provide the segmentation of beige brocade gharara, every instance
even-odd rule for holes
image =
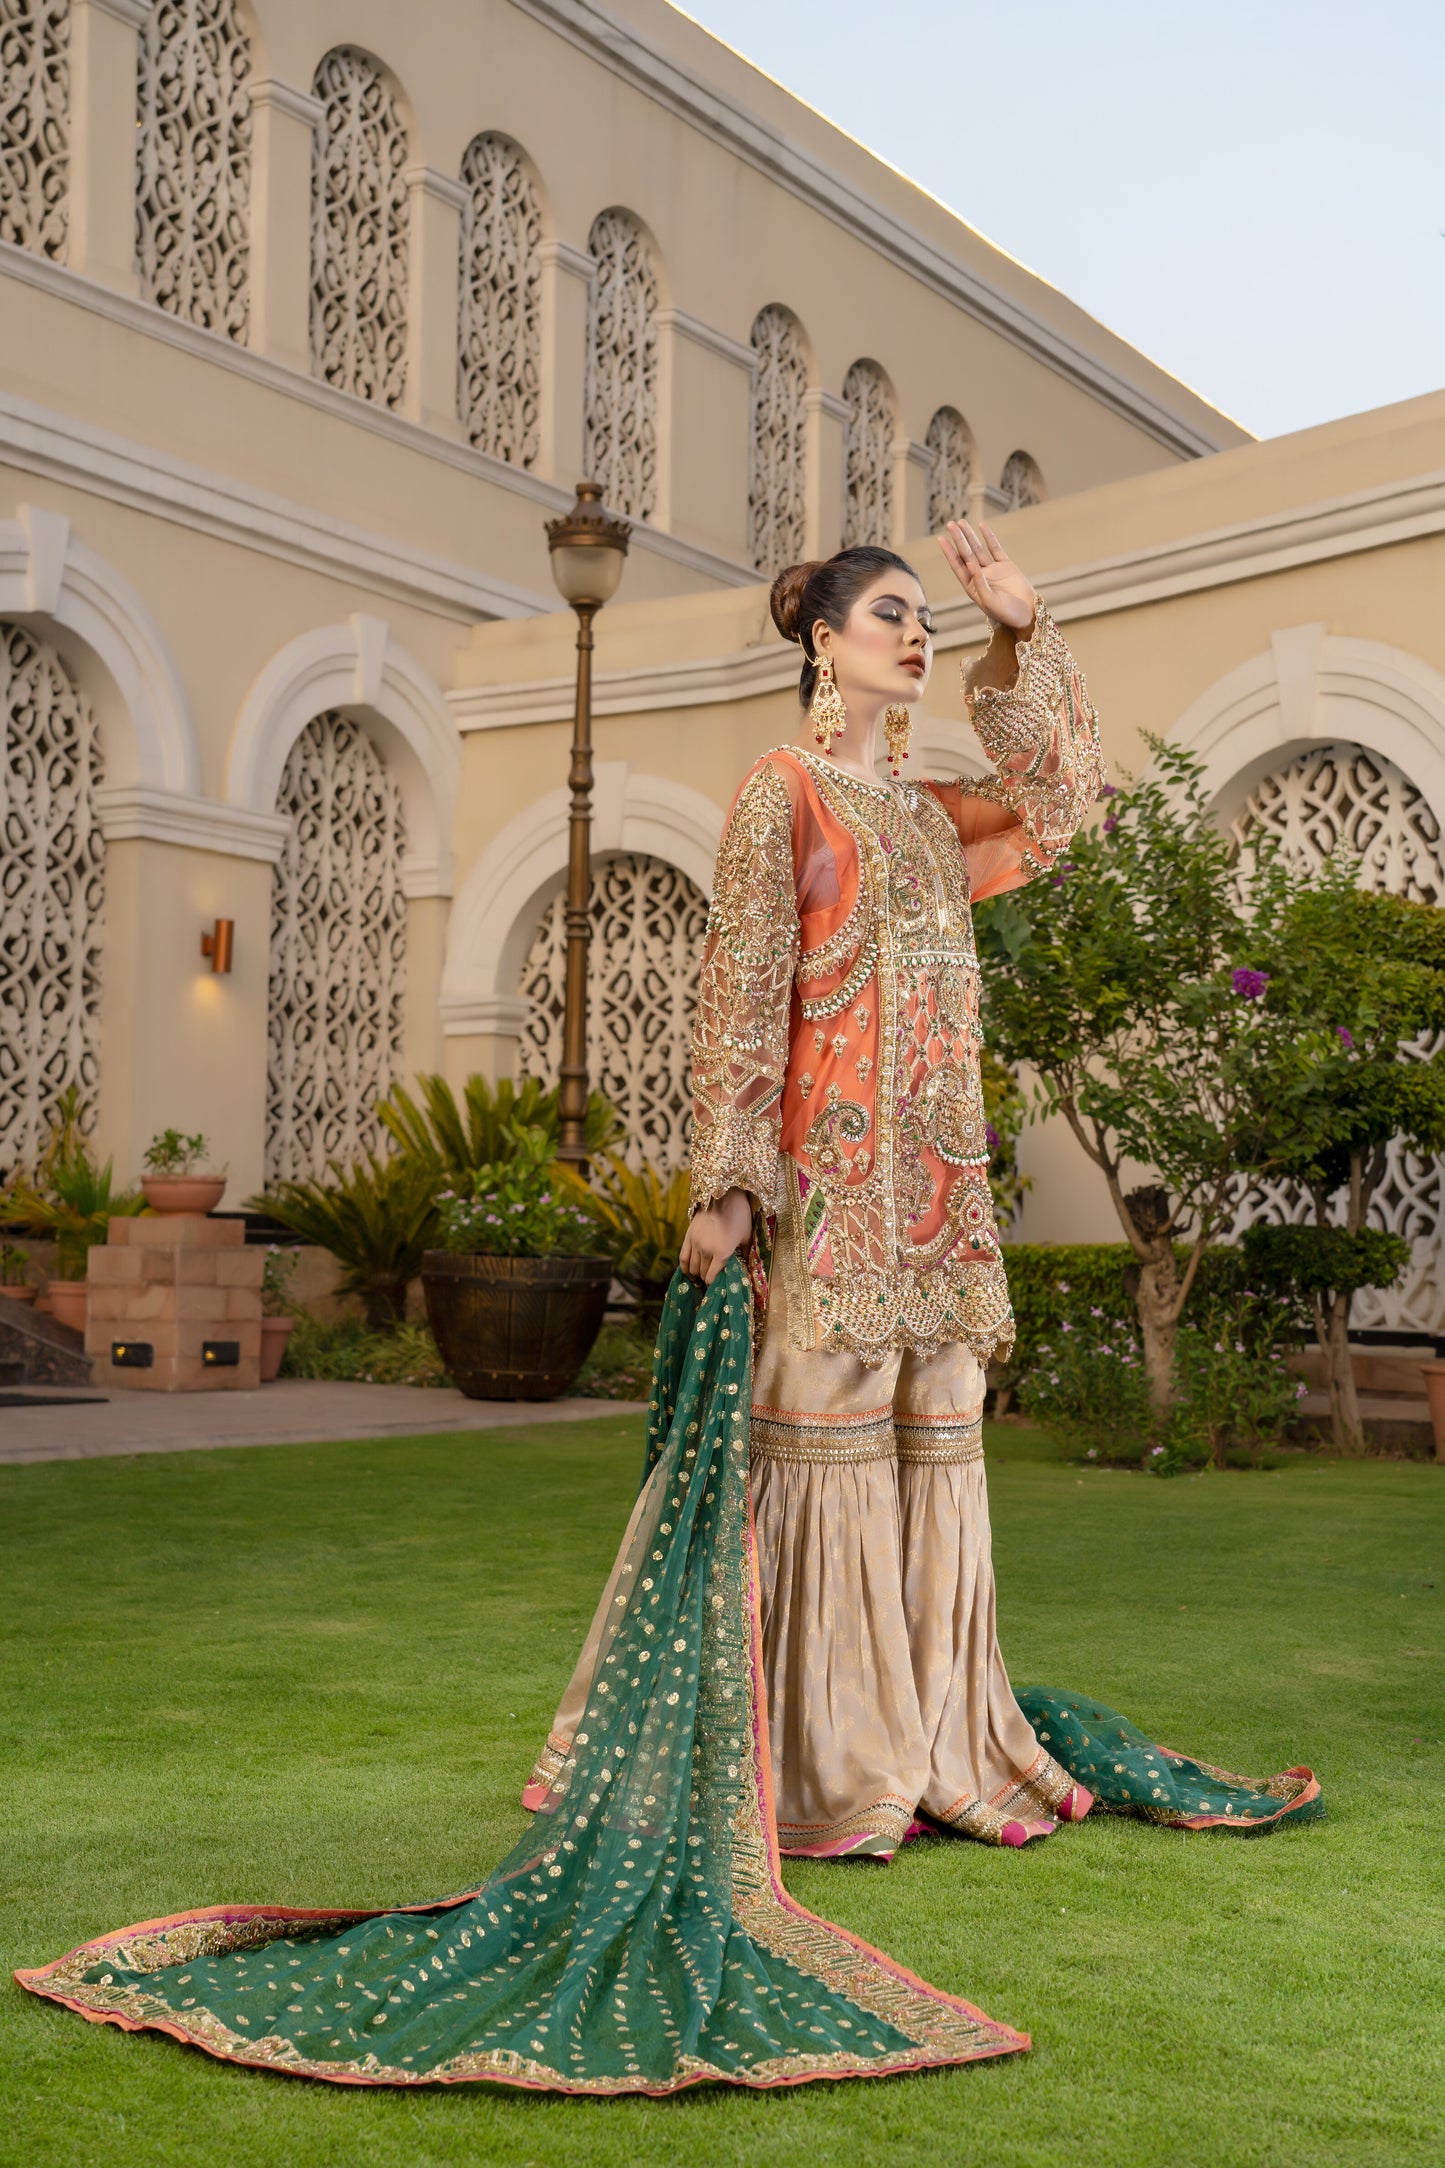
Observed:
[[[964,1834],[997,1843],[1007,1823],[1047,1818],[1072,1781],[1040,1746],[1013,1696],[997,1641],[989,1520],[981,1438],[984,1374],[962,1341],[931,1355],[906,1350],[878,1368],[840,1351],[798,1352],[789,1339],[786,1290],[776,1288],[757,1360],[751,1430],[751,1486],[758,1548],[763,1656],[780,1847],[785,1852],[834,1856],[855,1851],[891,1854],[919,1811]]]

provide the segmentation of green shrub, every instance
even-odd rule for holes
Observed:
[[[283,1377],[438,1387],[451,1384],[429,1328],[420,1324],[403,1324],[390,1331],[373,1331],[355,1317],[324,1324],[307,1311],[298,1312],[282,1363]]]
[[[617,1154],[609,1152],[593,1168],[590,1188],[569,1168],[560,1171],[601,1224],[603,1242],[618,1280],[638,1304],[642,1325],[655,1331],[690,1218],[690,1176],[682,1169],[665,1181],[653,1166],[632,1171]]]
[[[376,1108],[377,1116],[405,1157],[429,1163],[443,1182],[470,1190],[476,1171],[506,1157],[519,1130],[541,1129],[547,1134],[552,1157],[560,1140],[559,1092],[546,1089],[537,1078],[524,1078],[519,1085],[505,1077],[494,1086],[478,1074],[466,1079],[460,1104],[450,1083],[438,1074],[423,1074],[416,1080],[421,1103],[399,1084]],[[599,1152],[623,1138],[622,1124],[610,1102],[598,1092],[589,1095],[586,1119],[586,1143],[589,1153]]]
[[[466,1254],[533,1258],[557,1255],[592,1255],[605,1247],[603,1227],[587,1193],[554,1158],[554,1142],[545,1129],[518,1127],[505,1140],[505,1155],[476,1169],[467,1184],[458,1181],[438,1194],[441,1246]]]
[[[1091,1244],[1006,1244],[1003,1252],[1016,1321],[1016,1344],[1007,1362],[998,1366],[998,1382],[1004,1391],[1015,1391],[1036,1362],[1041,1339],[1057,1334],[1062,1318],[1096,1309],[1111,1317],[1132,1317],[1137,1261],[1128,1243]],[[1240,1299],[1254,1283],[1246,1249],[1233,1245],[1212,1245],[1203,1251],[1184,1315],[1194,1322],[1214,1303]],[[1264,1345],[1295,1345],[1309,1333],[1308,1313],[1291,1293],[1270,1281],[1259,1290],[1276,1298]],[[1263,1330],[1266,1311],[1249,1311],[1251,1334]],[[1182,1273],[1189,1253],[1181,1246],[1177,1252]]]
[[[436,1178],[434,1167],[401,1158],[385,1160],[370,1154],[348,1167],[333,1159],[331,1182],[285,1181],[247,1203],[335,1257],[343,1268],[338,1290],[358,1296],[364,1302],[367,1327],[377,1331],[404,1319],[409,1284],[420,1274],[424,1251],[437,1246],[437,1214],[433,1196]]]
[[[577,1396],[624,1400],[646,1400],[650,1389],[654,1343],[653,1334],[634,1321],[605,1323],[570,1392]]]
[[[1369,1227],[1353,1232],[1339,1226],[1293,1225],[1257,1225],[1245,1231],[1240,1248],[1249,1272],[1263,1288],[1308,1302],[1311,1297],[1352,1293],[1366,1287],[1390,1288],[1411,1257],[1410,1245],[1400,1234]]]

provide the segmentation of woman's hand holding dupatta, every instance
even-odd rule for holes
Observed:
[[[680,1250],[679,1265],[684,1274],[711,1287],[728,1261],[748,1240],[752,1225],[752,1203],[747,1191],[732,1187],[720,1200],[697,1213],[690,1224]]]

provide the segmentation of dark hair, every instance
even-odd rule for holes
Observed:
[[[804,708],[812,701],[817,666],[808,646],[808,637],[819,618],[840,632],[860,595],[883,573],[895,569],[918,577],[906,560],[889,549],[869,545],[843,549],[829,559],[806,562],[785,569],[773,581],[770,596],[771,615],[780,634],[803,645],[804,662],[798,689]]]

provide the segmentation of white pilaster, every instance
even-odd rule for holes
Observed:
[[[582,476],[588,298],[595,266],[589,253],[553,238],[541,245],[540,453],[535,471],[544,478],[572,488]]]
[[[830,556],[839,546],[842,529],[844,478],[844,433],[848,410],[842,399],[816,386],[805,394],[807,479],[806,486],[805,553],[810,558]]]
[[[273,77],[254,82],[251,91],[253,127],[251,208],[251,305],[249,345],[255,350],[302,372],[310,369],[311,211],[315,138],[325,118],[322,102]]]
[[[149,14],[152,0],[71,0],[70,65],[72,128],[68,261],[71,268],[110,287],[134,295],[140,291],[136,262],[137,96],[139,33]]]
[[[457,413],[458,279],[461,213],[468,196],[462,183],[420,163],[406,169],[409,203],[408,240],[408,362],[402,411],[411,419],[453,437],[461,434]]]

